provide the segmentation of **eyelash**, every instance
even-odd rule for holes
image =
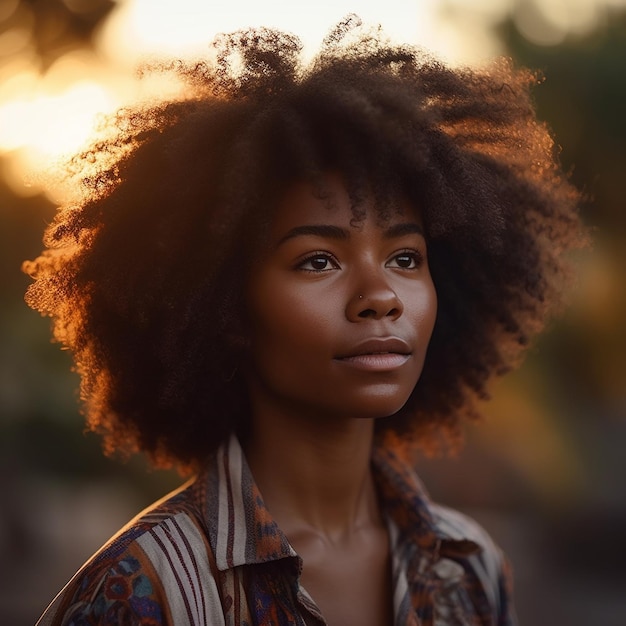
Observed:
[[[394,255],[391,260],[396,260],[402,257],[407,257],[412,260],[413,267],[406,267],[398,266],[399,269],[403,269],[410,270],[417,269],[423,264],[424,258],[421,252],[417,250],[412,249],[408,249],[399,252]]]
[[[318,251],[310,254],[297,263],[296,269],[306,272],[317,274],[329,271],[332,269],[339,269],[339,265],[336,259],[330,253]],[[308,263],[310,263],[316,259],[322,259],[330,263],[332,266],[331,268],[317,269],[311,268],[311,269],[303,267]]]
[[[307,256],[296,264],[296,269],[306,272],[317,274],[323,273],[331,270],[340,268],[339,264],[335,257],[330,253],[317,251]],[[408,257],[411,261],[412,267],[405,267],[398,265],[395,269],[408,270],[418,269],[423,264],[423,256],[421,252],[413,249],[409,249],[398,252],[392,256],[391,261],[404,257]],[[304,266],[312,262],[317,259],[321,259],[326,262],[331,264],[331,267],[319,268],[320,269],[310,268]]]

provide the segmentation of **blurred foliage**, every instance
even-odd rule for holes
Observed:
[[[499,25],[499,34],[517,63],[542,71],[546,81],[534,91],[539,115],[550,124],[561,151],[562,163],[587,198],[582,212],[593,233],[593,250],[579,259],[579,280],[570,311],[543,340],[528,364],[538,382],[536,388],[547,411],[582,468],[575,500],[562,510],[553,509],[545,523],[546,553],[556,555],[564,571],[577,571],[623,581],[622,558],[626,545],[623,526],[626,521],[626,498],[623,486],[625,465],[623,450],[626,440],[626,199],[624,188],[626,170],[626,9],[607,9],[599,27],[584,36],[570,36],[557,46],[535,46],[520,35],[512,18]]]
[[[549,354],[551,371],[563,387],[563,398],[569,408],[584,412],[587,418],[626,419],[626,328],[622,322],[626,317],[626,245],[626,196],[623,191],[626,169],[626,11],[608,10],[602,25],[584,37],[570,37],[556,47],[535,46],[519,35],[512,19],[501,25],[499,31],[511,54],[520,64],[539,69],[546,80],[535,92],[539,115],[549,123],[562,150],[561,157],[565,168],[571,171],[573,181],[588,196],[583,211],[594,237],[594,250],[581,263],[578,289],[571,312],[547,341],[544,353]]]
[[[4,46],[0,40],[0,55],[7,57],[25,53],[31,48],[40,64],[41,68],[45,70],[53,62],[68,51],[79,48],[89,46],[95,29],[116,5],[115,0],[3,0],[0,9],[0,31],[3,35]]]
[[[549,122],[562,149],[562,161],[566,168],[572,170],[573,180],[592,197],[587,209],[587,216],[591,224],[606,228],[604,235],[622,237],[626,231],[626,214],[623,190],[623,177],[626,170],[626,43],[626,11],[609,10],[602,25],[584,37],[570,37],[558,46],[539,46],[531,44],[519,34],[512,19],[500,25],[499,32],[511,56],[520,64],[540,70],[546,78],[545,83],[536,90],[536,102],[541,116]]]
[[[126,468],[102,456],[98,439],[95,435],[84,437],[78,401],[78,377],[73,373],[70,355],[51,343],[48,323],[24,304],[23,295],[30,281],[20,270],[22,262],[40,254],[43,229],[52,220],[56,208],[43,193],[32,194],[25,186],[22,195],[16,195],[2,174],[10,168],[11,154],[5,154],[0,159],[0,474],[0,488],[9,489],[9,482],[26,475],[56,476],[65,480],[92,480],[98,477],[128,477],[144,494],[154,498],[162,495],[164,489],[179,483],[178,477],[164,475],[159,483],[146,477],[144,460],[136,459]],[[3,0],[0,4],[0,64],[21,58],[26,59],[43,73],[57,60],[72,51],[92,48],[92,36],[116,4],[115,0]]]

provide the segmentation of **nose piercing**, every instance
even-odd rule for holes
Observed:
[[[363,299],[363,295],[359,295],[358,297],[359,299]]]

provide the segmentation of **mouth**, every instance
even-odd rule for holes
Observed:
[[[410,347],[404,340],[394,337],[388,338],[372,338],[358,344],[336,357],[336,361],[362,370],[375,371],[390,371],[398,368],[405,364],[411,357],[412,352]]]

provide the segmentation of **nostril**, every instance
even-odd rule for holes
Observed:
[[[394,307],[387,312],[386,316],[396,317],[397,316],[400,314],[400,310],[399,309]]]
[[[369,308],[363,310],[358,313],[358,317],[362,318],[375,317],[377,312],[373,309]]]

